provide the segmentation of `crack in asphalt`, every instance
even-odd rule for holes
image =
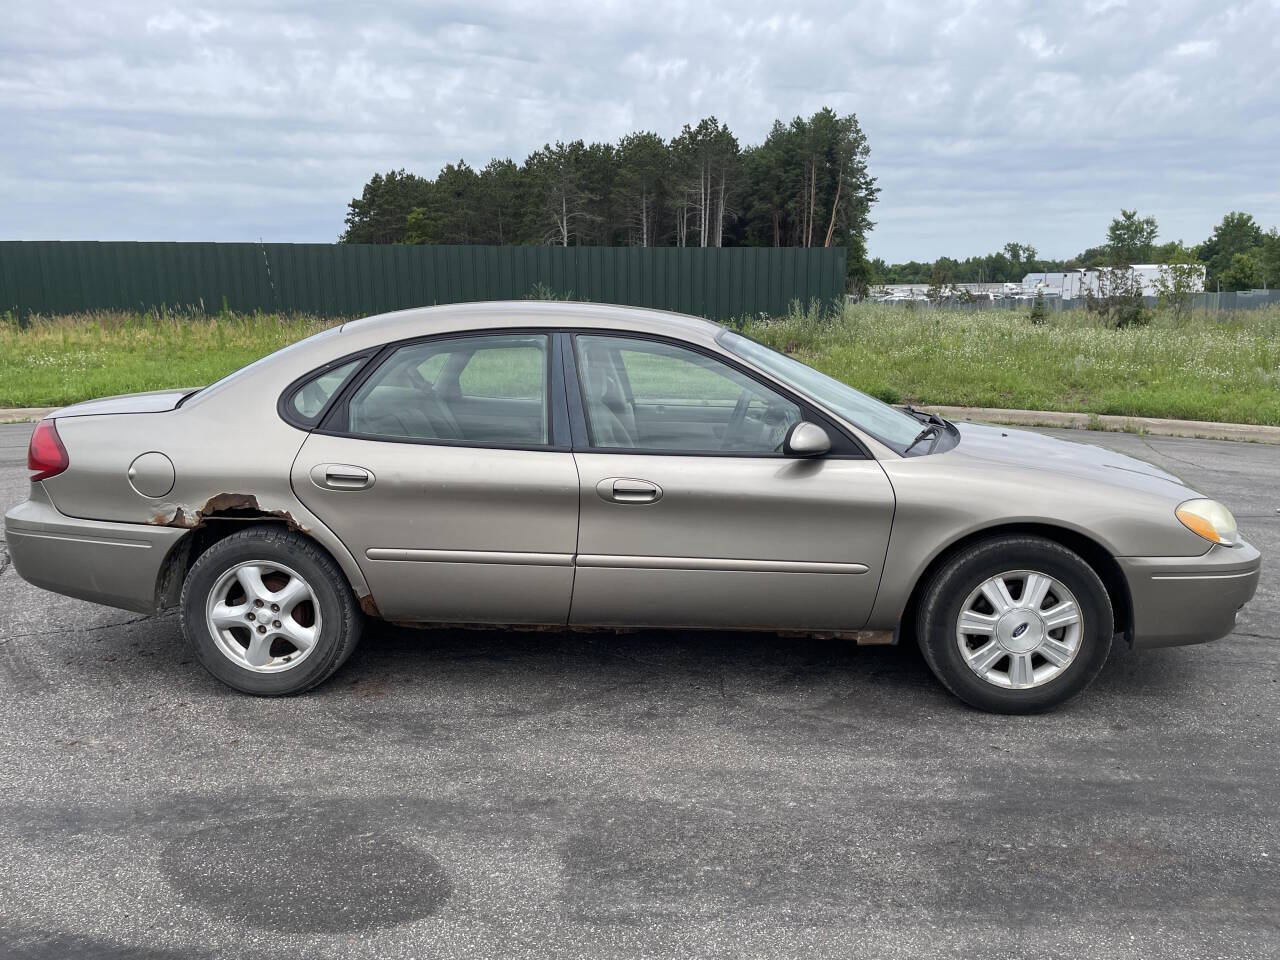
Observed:
[[[99,632],[105,630],[122,627],[150,620],[160,621],[173,619],[173,615],[163,616],[144,615],[130,620],[84,628],[58,628],[8,635],[0,637],[0,643],[6,643],[11,640],[68,633],[77,634]]]
[[[1203,465],[1187,459],[1159,450],[1150,443],[1146,437],[1140,437],[1143,444],[1153,453],[1160,457],[1162,457],[1193,466],[1198,469],[1202,469]]]

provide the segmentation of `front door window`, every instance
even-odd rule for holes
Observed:
[[[663,342],[623,337],[579,335],[576,344],[591,443],[594,448],[656,452],[735,453],[745,455],[779,454],[788,429],[802,419],[800,407],[725,363],[698,352]]]

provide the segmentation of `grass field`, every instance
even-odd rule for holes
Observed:
[[[1170,315],[1158,313],[1150,326],[1117,330],[1103,326],[1083,311],[1056,312],[1042,325],[1031,324],[1025,314],[1003,310],[979,313],[858,304],[828,322],[800,315],[747,327],[752,336],[886,401],[1147,416],[1280,425],[1280,310],[1241,311],[1215,318],[1197,315],[1176,323]]]
[[[268,315],[164,316],[105,313],[36,320],[24,331],[14,323],[0,326],[0,406],[55,406],[100,396],[177,387],[205,385],[260,357],[336,322],[305,317]]]
[[[1117,330],[1104,327],[1080,311],[1051,314],[1046,324],[1033,325],[1022,312],[968,312],[856,304],[833,318],[800,315],[748,324],[745,332],[887,401],[1076,411],[1280,425],[1280,310],[1243,311],[1220,319],[1196,315],[1179,323],[1160,313],[1149,327]],[[111,394],[203,384],[336,321],[262,314],[162,318],[142,315],[100,314],[38,320],[23,331],[14,323],[0,324],[0,406],[51,406]]]

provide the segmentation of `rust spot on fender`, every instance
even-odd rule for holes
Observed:
[[[371,594],[358,597],[359,606],[366,615],[381,619],[381,615],[373,596]]]
[[[163,511],[155,513],[148,522],[153,525],[192,529],[202,526],[209,520],[241,518],[245,519],[264,518],[276,518],[284,521],[289,528],[304,533],[309,532],[308,528],[297,522],[287,510],[279,509],[272,510],[261,507],[256,496],[236,493],[220,493],[208,499],[203,506],[193,510],[186,505],[175,505],[170,513]]]
[[[210,498],[199,513],[206,515],[240,510],[259,511],[258,499],[252,495],[229,493],[222,493]]]

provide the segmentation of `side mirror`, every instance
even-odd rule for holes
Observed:
[[[783,451],[785,455],[795,457],[816,457],[828,453],[832,447],[828,434],[819,426],[809,422],[802,421],[793,425],[789,430],[783,442]]]

